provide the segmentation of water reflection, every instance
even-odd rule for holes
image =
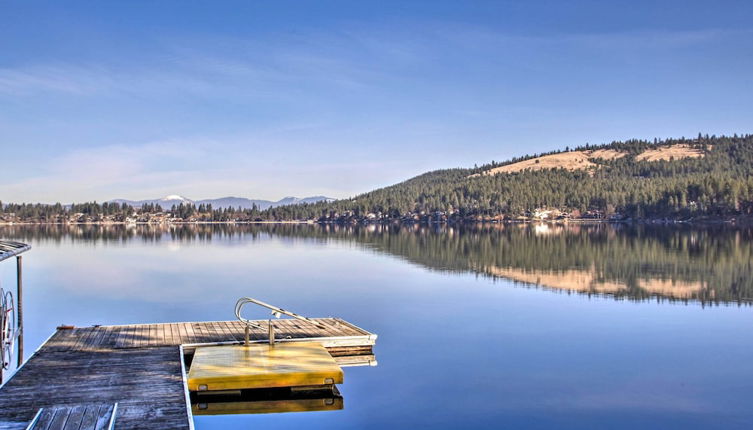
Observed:
[[[300,389],[296,390],[288,388],[245,390],[234,394],[214,395],[198,395],[193,393],[191,399],[192,414],[197,415],[216,415],[257,414],[299,412],[331,411],[344,409],[343,397],[335,386],[329,388],[315,389]]]
[[[178,248],[181,243],[206,242],[218,239],[231,244],[233,238],[244,241],[270,237],[286,240],[332,241],[353,243],[360,247],[400,258],[433,270],[479,274],[486,277],[508,279],[522,285],[563,292],[610,296],[618,299],[641,300],[651,299],[719,304],[725,303],[750,304],[753,297],[753,232],[749,229],[734,229],[721,226],[695,227],[684,226],[578,225],[553,225],[543,224],[440,226],[434,227],[382,225],[358,226],[318,225],[252,225],[202,224],[201,225],[141,226],[48,225],[44,226],[7,226],[0,228],[0,236],[11,239],[54,243],[83,242],[88,244],[139,241],[147,243],[165,241]]]
[[[346,227],[312,225],[127,227],[76,226],[0,228],[0,237],[28,240],[34,248],[26,258],[25,333],[28,351],[36,348],[59,324],[87,325],[230,320],[237,297],[253,295],[313,317],[338,316],[379,335],[377,368],[347,368],[346,382],[340,388],[348,406],[332,412],[195,416],[196,429],[288,427],[314,429],[486,428],[629,429],[748,429],[753,418],[749,402],[753,392],[753,339],[740,335],[741,328],[753,326],[751,307],[740,305],[751,292],[751,230],[716,227],[564,226],[540,224],[422,228],[386,226]],[[586,273],[590,277],[576,285],[620,285],[611,292],[573,292],[559,288],[564,282],[541,274]],[[643,290],[647,282],[662,280],[675,289],[682,282],[703,287],[684,300],[677,290],[673,299]],[[735,303],[731,306],[683,306],[626,301],[662,299],[700,304]],[[0,266],[0,279],[12,286],[15,271]],[[510,283],[504,276],[538,275]],[[248,317],[268,317],[260,311]]]

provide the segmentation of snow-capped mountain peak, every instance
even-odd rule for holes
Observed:
[[[190,202],[191,200],[186,198],[186,197],[179,195],[168,195],[160,199],[162,201],[179,201]]]

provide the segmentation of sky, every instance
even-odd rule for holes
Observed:
[[[179,194],[195,199],[235,196],[276,200],[285,196],[325,195],[342,199],[440,168],[467,167],[526,154],[623,139],[753,133],[753,2],[693,1],[360,1],[179,1],[71,2],[2,1],[0,8],[0,200],[6,202],[76,202],[119,198],[142,199]]]

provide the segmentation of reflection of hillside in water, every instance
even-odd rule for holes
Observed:
[[[449,228],[436,232],[414,234],[415,243],[407,247],[403,243],[397,253],[395,244],[388,246],[392,251],[420,264],[441,270],[470,271],[494,278],[502,278],[547,289],[641,300],[650,298],[718,303],[726,302],[749,303],[753,293],[753,249],[750,230],[721,228],[692,228],[685,226],[540,225],[517,225]],[[405,252],[412,247],[419,252]]]
[[[492,276],[499,277],[552,289],[563,290],[584,293],[620,295],[629,294],[631,286],[625,283],[601,279],[595,268],[588,270],[540,271],[528,271],[511,268],[504,268],[488,267],[483,270]],[[706,294],[712,300],[715,294],[714,290],[700,282],[691,282],[657,279],[640,279],[637,287],[649,295],[678,299],[694,299]]]
[[[228,243],[269,238],[291,241],[353,242],[365,248],[398,257],[433,270],[476,273],[493,278],[501,278],[548,289],[639,300],[654,298],[712,303],[750,303],[753,293],[753,232],[749,229],[736,229],[721,227],[594,225],[559,225],[537,224],[449,226],[334,226],[277,224],[251,225],[206,224],[202,225],[144,226],[8,226],[0,228],[0,236],[13,239],[60,243],[68,241],[101,242],[156,242],[167,241]]]

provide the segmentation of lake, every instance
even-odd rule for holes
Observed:
[[[30,243],[34,248],[25,255],[25,348],[30,353],[60,325],[117,324],[234,319],[233,307],[237,298],[248,295],[311,317],[338,316],[379,335],[375,349],[378,366],[345,368],[342,411],[195,417],[196,429],[255,428],[431,428],[563,428],[582,429],[751,428],[753,424],[753,335],[753,230],[718,227],[597,225],[497,224],[484,226],[435,227],[279,225],[91,226],[8,226],[0,228],[0,237]],[[14,288],[15,264],[0,263],[0,278],[5,288]],[[268,318],[266,312],[248,310],[248,317]]]

